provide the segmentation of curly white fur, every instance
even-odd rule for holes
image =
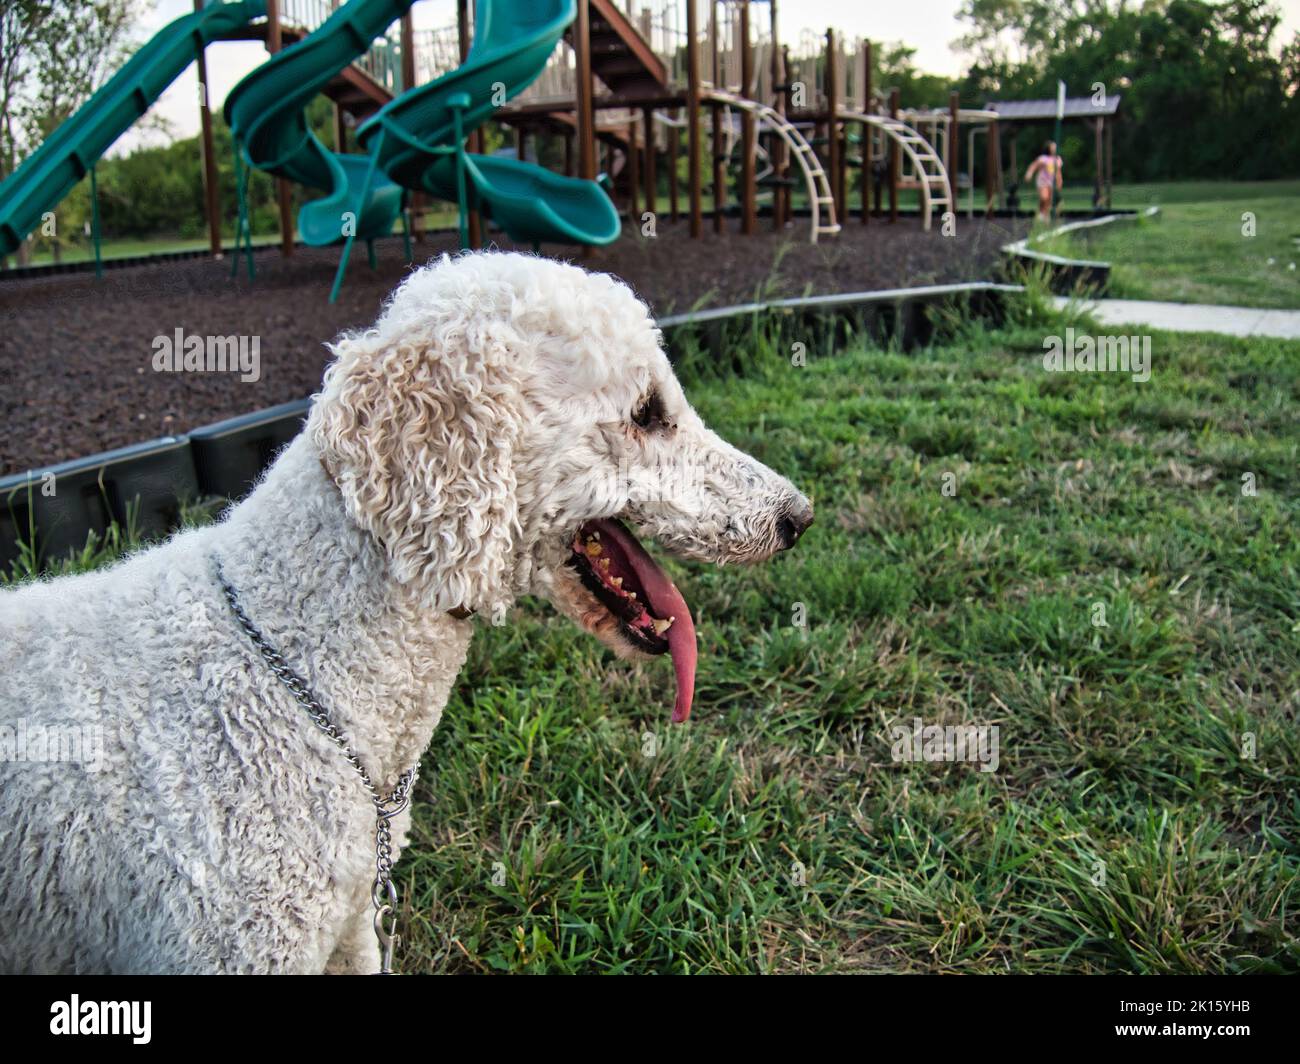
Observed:
[[[255,624],[329,708],[379,788],[386,791],[427,746],[469,645],[473,610],[499,624],[517,594],[536,591],[624,653],[629,650],[564,563],[575,528],[588,519],[620,515],[680,555],[720,562],[761,558],[789,543],[781,522],[811,520],[809,504],[782,478],[712,435],[685,402],[645,307],[617,280],[529,256],[484,254],[445,259],[410,276],[372,329],[341,339],[304,433],[283,452],[251,495],[214,526],[188,531],[103,571],[0,592],[0,970],[11,972],[370,972],[379,966],[368,898],[373,871],[373,808],[355,773],[270,671],[234,618],[215,581],[219,563]],[[51,760],[34,755],[34,736],[78,736],[95,759]],[[647,428],[632,415],[652,392],[664,415]]]

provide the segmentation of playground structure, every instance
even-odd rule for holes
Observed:
[[[333,291],[337,295],[353,242],[388,237],[400,221],[408,256],[426,198],[457,204],[462,246],[480,247],[489,223],[519,242],[600,246],[620,235],[617,201],[633,223],[659,208],[658,160],[666,162],[670,218],[687,213],[691,237],[703,235],[706,117],[711,153],[712,228],[720,234],[734,209],[744,235],[757,232],[760,201],[778,230],[806,211],[810,241],[840,232],[854,206],[863,225],[874,215],[897,221],[902,192],[915,191],[923,229],[959,203],[961,128],[968,130],[967,160],[974,160],[975,136],[985,135],[986,210],[993,210],[1001,180],[998,110],[961,109],[953,93],[947,111],[901,111],[898,91],[872,88],[871,42],[805,33],[794,50],[778,41],[778,4],[739,0],[458,0],[456,26],[415,32],[410,11],[416,0],[195,0],[195,11],[161,30],[71,119],[62,126],[0,187],[0,254],[10,254],[82,176],[95,178],[95,162],[190,63],[197,59],[209,244],[214,255],[223,253],[204,50],[224,40],[263,40],[271,56],[231,91],[223,110],[235,140],[239,207],[233,275],[243,254],[254,272],[245,190],[251,167],[277,177],[282,253],[291,256],[295,243],[344,246]],[[304,109],[318,93],[334,101],[333,150],[307,127]],[[491,119],[514,132],[516,159],[484,154],[483,124]],[[528,163],[530,140],[563,139],[563,173]],[[323,191],[291,216],[291,183]],[[679,172],[683,129],[687,162],[683,212]],[[967,212],[974,213],[974,185],[967,179]],[[753,16],[767,6],[766,29]]]
[[[883,195],[889,194],[888,220],[897,221],[901,191],[916,190],[923,228],[929,229],[933,217],[955,209],[960,128],[965,125],[971,137],[967,158],[973,158],[975,134],[986,135],[986,207],[991,210],[999,191],[997,114],[989,109],[960,109],[954,94],[946,111],[901,111],[897,91],[872,92],[871,42],[862,39],[848,46],[833,29],[821,38],[805,32],[794,53],[778,41],[778,4],[738,1],[627,3],[623,12],[610,0],[588,0],[593,29],[588,35],[569,35],[537,82],[496,116],[515,129],[521,153],[528,136],[558,133],[565,138],[565,161],[597,154],[592,141],[628,157],[616,185],[634,215],[656,185],[656,156],[667,157],[670,215],[675,221],[681,212],[677,175],[681,130],[687,129],[689,211],[692,237],[703,232],[703,116],[710,116],[713,166],[709,177],[714,231],[722,232],[727,209],[727,171],[740,148],[735,184],[743,233],[756,232],[758,199],[764,195],[775,227],[791,225],[795,189],[803,188],[811,241],[836,232],[848,216],[855,170],[861,221],[883,212]],[[756,26],[752,10],[768,7],[768,29]],[[596,87],[585,74],[589,68],[596,73]]]
[[[490,117],[501,101],[519,93],[536,77],[575,14],[574,0],[481,0],[477,34],[461,65],[426,85],[409,87],[356,129],[363,153],[330,152],[307,127],[304,108],[337,74],[366,52],[387,26],[406,17],[415,0],[353,0],[337,9],[296,47],[278,53],[238,84],[225,101],[225,116],[246,163],[297,183],[326,190],[326,197],[305,204],[298,213],[298,230],[305,243],[320,246],[345,243],[330,299],[337,297],[354,239],[388,235],[400,213],[410,259],[405,190],[423,191],[458,203],[463,243],[468,243],[467,215],[471,209],[496,220],[512,239],[539,244],[545,240],[584,244],[605,244],[618,237],[619,221],[607,197],[594,182],[557,175],[523,161],[469,155],[464,138]],[[241,180],[239,233],[247,235],[247,214]],[[252,274],[251,237],[245,244]]]

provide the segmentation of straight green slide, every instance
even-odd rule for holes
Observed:
[[[345,239],[352,222],[355,236],[365,239],[390,234],[401,208],[402,188],[379,172],[371,177],[365,203],[357,203],[372,163],[369,156],[332,152],[308,128],[304,109],[337,73],[367,51],[373,41],[409,9],[416,0],[350,0],[304,39],[276,54],[242,80],[227,97],[223,114],[250,165],[305,186],[325,190],[327,195],[302,206],[297,220],[302,241],[320,247]]]
[[[199,50],[265,14],[265,0],[240,0],[212,5],[172,21],[145,44],[112,78],[66,121],[0,185],[0,255],[12,254],[48,211],[53,210],[116,141],[196,58]]]
[[[397,183],[454,202],[458,200],[455,118],[451,103],[461,104],[461,133],[464,137],[535,80],[576,14],[576,0],[479,0],[473,45],[463,65],[433,82],[410,90],[391,102],[357,131],[362,145],[376,157],[379,168]],[[594,182],[566,177],[516,159],[466,154],[465,165],[468,204],[494,220],[516,241],[605,245],[619,237],[619,215],[605,192]]]

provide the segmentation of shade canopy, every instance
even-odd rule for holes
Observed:
[[[1057,98],[1035,100],[987,101],[984,109],[997,112],[1000,121],[1015,122],[1054,121],[1057,117]],[[1103,103],[1097,104],[1092,97],[1066,98],[1063,117],[1067,119],[1078,118],[1112,117],[1117,115],[1121,100],[1121,93],[1106,94]]]

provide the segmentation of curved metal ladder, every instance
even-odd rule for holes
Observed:
[[[836,219],[835,204],[827,177],[812,147],[797,128],[770,106],[727,92],[716,90],[708,90],[700,95],[703,100],[717,102],[752,113],[765,122],[784,141],[803,170],[810,207],[811,220],[810,243],[816,243],[820,235],[837,234],[841,228]],[[823,212],[829,220],[825,224],[821,221]]]
[[[897,143],[912,165],[922,196],[922,215],[923,229],[927,231],[931,228],[931,215],[935,207],[941,208],[941,214],[954,209],[950,195],[949,177],[943,162],[930,143],[912,127],[901,121],[884,116],[849,110],[837,110],[837,120],[864,123],[880,130]]]

